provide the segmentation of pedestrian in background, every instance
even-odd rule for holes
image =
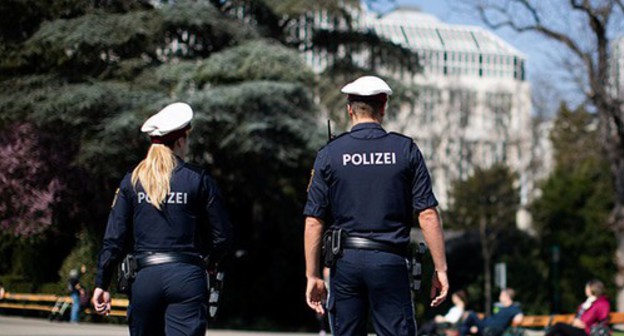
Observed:
[[[604,284],[599,280],[594,279],[587,282],[584,289],[585,291],[586,299],[578,308],[574,319],[569,323],[557,323],[547,332],[546,336],[584,336],[592,334],[592,328],[601,327],[608,329],[608,322],[610,311],[610,303],[604,294],[605,290]],[[608,335],[608,330],[602,333]]]
[[[80,272],[76,269],[71,269],[69,273],[68,284],[68,289],[70,296],[72,300],[72,304],[70,316],[70,323],[79,323],[81,307],[81,302],[80,297],[86,295],[85,289],[82,286],[80,282]]]

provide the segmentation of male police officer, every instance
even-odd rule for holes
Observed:
[[[413,218],[416,213],[435,265],[431,306],[438,306],[446,297],[448,289],[447,271],[443,235],[436,207],[438,203],[432,192],[430,178],[421,153],[411,138],[395,133],[387,133],[380,125],[384,115],[388,97],[393,92],[385,81],[375,76],[364,76],[343,87],[341,91],[348,95],[347,110],[353,125],[352,130],[336,138],[318,152],[311,178],[305,210],[305,247],[307,286],[306,297],[308,305],[319,314],[324,312],[322,304],[326,295],[325,285],[319,274],[321,243],[325,219],[330,216],[333,220],[323,256],[337,259],[331,266],[328,307],[333,335],[365,335],[367,310],[371,307],[374,326],[378,335],[416,335],[416,331],[406,256]]]

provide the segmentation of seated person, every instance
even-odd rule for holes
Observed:
[[[586,301],[579,306],[575,317],[570,324],[564,323],[556,323],[548,332],[546,336],[588,336],[592,327],[608,320],[610,311],[610,304],[604,294],[605,288],[603,283],[598,280],[590,280],[585,287],[585,293],[587,297]]]
[[[475,312],[469,312],[466,318],[460,328],[460,335],[463,336],[470,334],[482,335],[486,334],[491,335],[500,335],[514,322],[519,323],[522,319],[523,315],[521,310],[517,304],[514,304],[513,298],[515,294],[515,290],[508,288],[501,291],[499,299],[501,305],[498,312],[484,319],[480,319]]]
[[[460,290],[452,294],[451,299],[454,305],[449,310],[444,316],[440,315],[436,315],[433,320],[429,322],[424,324],[419,330],[418,335],[436,335],[437,330],[440,325],[446,327],[454,325],[458,323],[463,315],[467,305],[467,295],[464,290]]]

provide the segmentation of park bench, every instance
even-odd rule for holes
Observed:
[[[72,299],[68,296],[61,296],[50,294],[36,294],[14,293],[7,293],[0,300],[0,309],[13,310],[21,310],[45,312],[49,313],[50,318],[56,314],[63,314],[66,309],[72,305]],[[111,304],[113,305],[109,316],[125,317],[128,304],[128,300],[113,298]],[[87,308],[83,311],[87,314],[95,314],[91,308]]]
[[[513,323],[509,334],[517,335],[522,333],[520,331],[526,329],[539,329],[543,330],[556,324],[557,323],[571,323],[575,315],[573,314],[560,314],[556,315],[525,315],[520,323]],[[611,328],[619,331],[619,329],[613,327],[616,325],[624,324],[624,312],[610,312],[608,324]]]

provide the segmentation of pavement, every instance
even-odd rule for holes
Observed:
[[[14,317],[0,316],[0,336],[126,336],[129,334],[127,325],[96,324],[90,323],[71,324],[66,322],[51,322],[45,319]],[[281,333],[223,330],[207,330],[206,335],[215,336],[250,336],[254,335],[263,336],[294,336],[317,335],[319,334],[288,333]]]

